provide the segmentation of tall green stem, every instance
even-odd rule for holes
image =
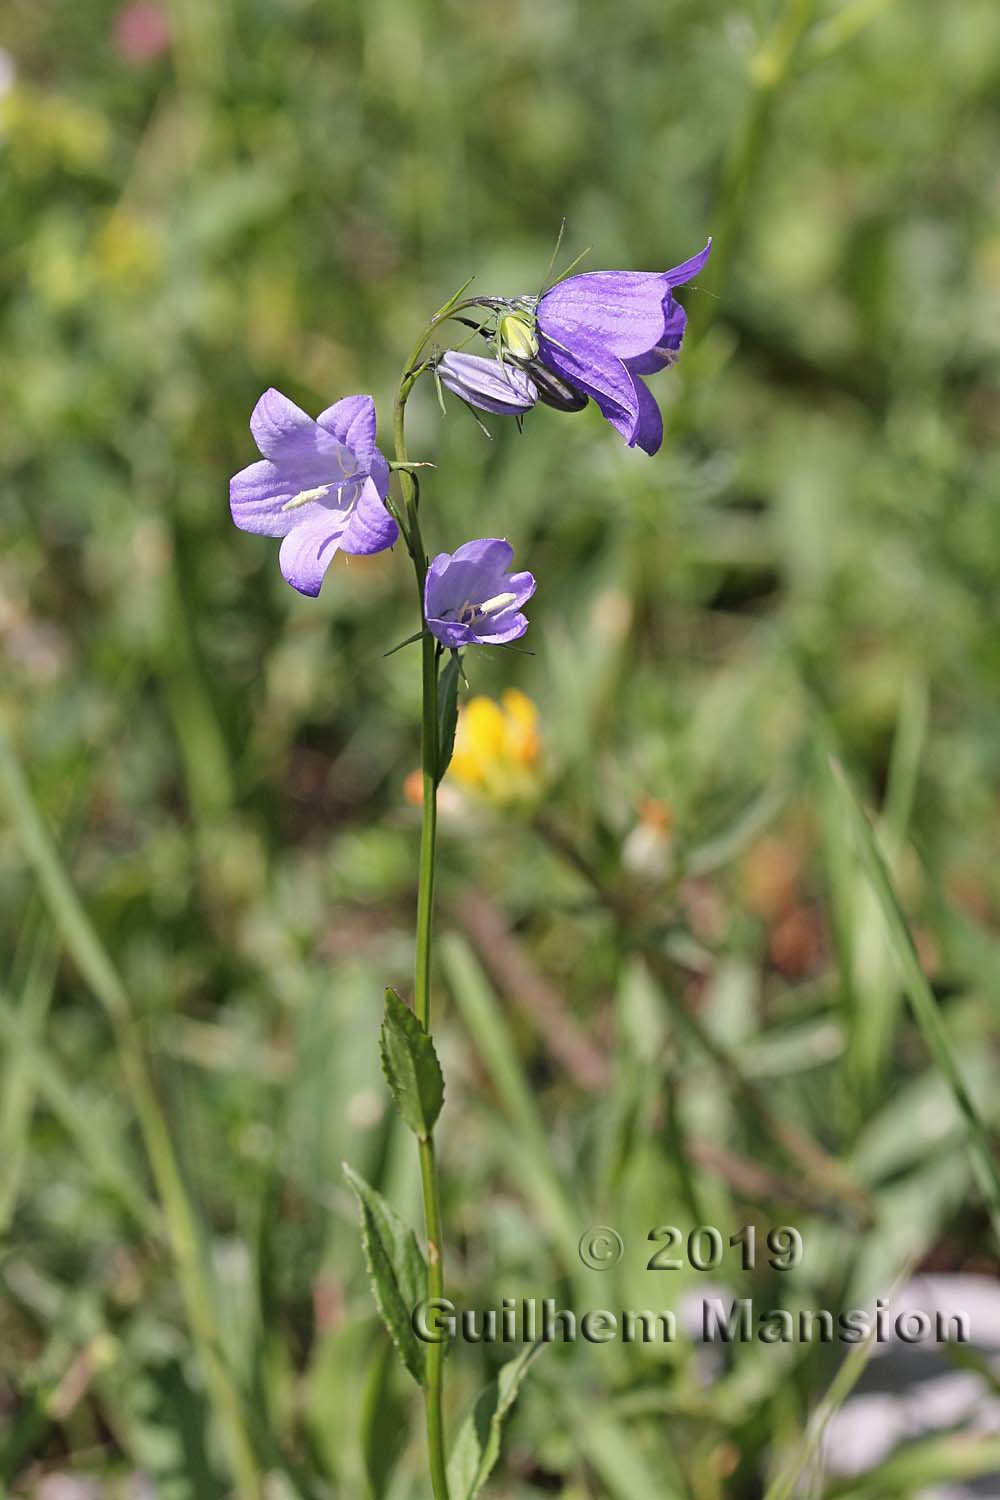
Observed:
[[[430,979],[435,861],[438,765],[438,718],[437,701],[438,655],[436,640],[425,630],[422,639],[422,691],[421,752],[423,783],[423,811],[419,866],[414,995],[414,1012],[426,1031],[430,1031]],[[426,1386],[426,1416],[431,1480],[435,1500],[449,1500],[443,1415],[443,1374],[444,1344],[434,1342],[427,1347]],[[427,1246],[427,1299],[441,1299],[444,1291],[443,1243],[439,1189],[433,1136],[419,1141],[420,1162]],[[424,624],[423,597],[427,566],[419,522],[417,485],[412,473],[402,466],[399,473],[405,510],[400,519],[415,572],[422,628]],[[406,466],[405,404],[415,379],[421,354],[438,319],[433,320],[415,346],[402,377],[393,415],[396,464]]]
[[[430,1030],[430,969],[436,841],[438,732],[437,727],[437,681],[438,667],[436,645],[428,633],[422,639],[423,690],[422,695],[422,735],[423,809],[419,872],[415,970],[414,1010],[425,1030]]]
[[[426,1411],[430,1472],[435,1500],[449,1500],[442,1403],[443,1393],[443,1363],[446,1347],[443,1342],[432,1342],[427,1347],[426,1379]],[[429,1300],[443,1299],[444,1293],[444,1276],[440,1200],[435,1152],[433,1138],[429,1137],[419,1142],[421,1174],[424,1199],[427,1246],[427,1295]]]

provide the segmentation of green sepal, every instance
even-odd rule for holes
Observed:
[[[411,1320],[414,1308],[425,1296],[426,1266],[414,1233],[395,1213],[383,1197],[347,1164],[342,1163],[344,1174],[359,1202],[364,1255],[375,1301],[384,1323],[408,1371],[421,1386],[426,1386],[425,1349],[414,1332]]]
[[[424,630],[422,629],[414,633],[383,654],[383,659],[390,657],[407,646],[415,643],[423,638]]]
[[[433,317],[432,322],[436,322],[447,315],[460,301],[474,279],[474,275],[468,278],[459,288],[438,310]]]
[[[458,700],[458,691],[461,669],[459,654],[453,651],[440,677],[438,685],[438,749],[436,782],[440,783],[450,763],[453,753],[457,722]]]
[[[542,1347],[537,1343],[528,1347],[501,1368],[496,1379],[482,1391],[458,1432],[447,1467],[448,1488],[452,1500],[475,1500],[499,1458],[503,1426],[530,1366]]]
[[[380,1048],[383,1071],[394,1099],[405,1122],[419,1138],[426,1139],[431,1133],[443,1106],[444,1080],[432,1040],[415,1014],[392,988],[385,991],[385,1012],[380,1037]]]

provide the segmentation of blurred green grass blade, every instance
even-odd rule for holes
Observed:
[[[526,1154],[536,1165],[530,1182],[545,1219],[554,1226],[560,1250],[569,1268],[578,1268],[577,1245],[582,1219],[566,1189],[550,1165],[550,1145],[530,1087],[502,1011],[492,989],[469,944],[457,934],[449,933],[441,940],[441,959],[453,996],[474,1044],[487,1066],[503,1108]]]
[[[976,1479],[1000,1471],[1000,1438],[993,1436],[981,1438],[974,1435],[955,1434],[913,1443],[864,1475],[835,1483],[825,1491],[824,1500],[892,1500],[924,1492],[930,1485]]]
[[[665,1471],[672,1458],[665,1445],[658,1451],[655,1471],[629,1427],[610,1416],[606,1410],[599,1410],[591,1403],[564,1393],[562,1401],[574,1438],[590,1466],[597,1472],[603,1485],[602,1493],[610,1500],[683,1500],[687,1492],[681,1476]]]
[[[447,934],[441,945],[442,961],[457,1005],[476,1045],[488,1067],[505,1111],[517,1129],[533,1146],[541,1148],[547,1145],[545,1131],[519,1057],[490,984],[467,942],[456,934]]]
[[[25,858],[34,871],[44,898],[67,949],[95,996],[114,1020],[127,1023],[130,1009],[128,996],[71,883],[36,806],[30,789],[4,730],[0,725],[0,786]]]
[[[895,0],[848,0],[838,10],[818,24],[810,38],[807,51],[810,60],[827,59],[842,47],[850,43],[862,32],[881,17],[893,4]]]
[[[407,1407],[394,1387],[395,1351],[391,1340],[385,1339],[378,1343],[365,1376],[359,1432],[359,1437],[365,1473],[372,1500],[384,1500],[390,1492],[392,1478],[405,1444]]]
[[[34,873],[62,941],[111,1021],[122,1068],[156,1180],[192,1338],[199,1348],[212,1400],[228,1440],[229,1457],[243,1497],[256,1500],[262,1495],[261,1478],[240,1390],[224,1356],[219,1322],[200,1228],[142,1046],[134,1026],[129,996],[74,888],[36,806],[28,783],[4,730],[0,724],[0,793],[6,802],[25,858]]]
[[[22,1398],[19,1409],[5,1432],[3,1441],[0,1445],[0,1495],[8,1495],[7,1486],[15,1480],[50,1425],[50,1419],[46,1410],[44,1392],[35,1391]]]
[[[934,995],[921,966],[906,919],[894,890],[885,861],[863,810],[838,759],[832,756],[829,761],[832,777],[847,821],[854,831],[859,851],[880,908],[911,1005],[932,1056],[949,1084],[956,1103],[967,1125],[974,1169],[988,1208],[996,1240],[1000,1248],[1000,1176],[987,1132],[967,1088]]]
[[[19,1087],[39,1094],[92,1170],[96,1179],[122,1203],[142,1230],[158,1238],[163,1229],[158,1209],[148,1194],[123,1142],[107,1135],[106,1126],[98,1123],[78,1099],[72,1082],[49,1052],[25,1035],[23,1019],[0,990],[0,1037],[10,1050],[11,1066],[16,1061],[20,1071],[15,1081]],[[12,1173],[12,1158],[4,1157],[0,1161],[0,1234],[13,1208],[13,1197],[7,1199],[8,1179]],[[13,1086],[4,1099],[5,1107],[14,1090]]]
[[[789,784],[783,775],[771,783],[720,833],[693,848],[685,860],[685,873],[694,876],[704,876],[715,872],[731,864],[763,834],[789,800]]]
[[[821,728],[817,736],[824,846],[835,934],[845,992],[848,1041],[848,1071],[859,1098],[870,1105],[876,1099],[889,1064],[902,1003],[900,979],[876,893],[869,883],[857,883],[854,841],[849,824],[843,819],[840,798],[825,772],[826,757],[832,748],[831,730]],[[905,678],[901,689],[882,814],[878,822],[879,836],[890,867],[898,860],[905,845],[927,733],[928,703],[926,680],[915,671]]]
[[[57,964],[56,949],[49,938],[36,939],[35,952],[24,985],[20,1003],[15,1010],[0,996],[9,1025],[5,1035],[7,1047],[6,1063],[0,1095],[0,1238],[5,1233],[14,1210],[24,1164],[34,1105],[35,1083],[30,1057],[41,1038],[54,989]]]
[[[203,835],[231,811],[234,800],[233,773],[227,744],[200,656],[183,583],[180,559],[183,550],[175,537],[174,559],[169,578],[169,616],[163,644],[163,658],[160,666],[165,694],[177,735],[191,808]]]
[[[832,1418],[847,1399],[867,1364],[874,1346],[874,1328],[866,1340],[851,1351],[839,1367],[827,1392],[808,1424],[802,1443],[787,1465],[767,1489],[763,1500],[792,1500],[818,1455],[826,1428]]]
[[[890,857],[895,857],[904,845],[915,799],[920,767],[926,743],[929,718],[929,700],[926,679],[922,674],[912,673],[903,680],[890,760],[883,811],[880,824]]]

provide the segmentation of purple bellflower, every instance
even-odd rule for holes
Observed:
[[[465,542],[454,554],[440,553],[430,564],[426,575],[424,601],[426,622],[431,633],[446,646],[456,649],[474,644],[502,644],[520,638],[529,626],[521,608],[534,592],[537,583],[529,572],[508,573],[514,550],[504,539],[483,539]]]
[[[637,445],[652,456],[659,450],[663,434],[662,416],[642,377],[660,370],[676,361],[684,333],[687,315],[673,296],[673,289],[691,279],[705,264],[712,248],[710,239],[702,252],[664,273],[599,272],[576,275],[556,284],[540,298],[535,312],[540,358],[545,365],[572,386],[593,398],[605,417],[631,447]]]
[[[376,420],[373,398],[363,395],[346,397],[313,419],[273,387],[260,398],[251,416],[250,429],[263,458],[237,473],[230,481],[230,504],[234,523],[245,531],[282,539],[278,562],[285,580],[304,595],[316,596],[335,553],[371,554],[393,545],[399,535],[396,523],[385,507],[390,472],[388,463],[375,444]]]
[[[435,366],[437,375],[444,386],[469,404],[491,413],[502,415],[515,415],[531,409],[538,399],[538,390],[529,375],[515,364],[452,350],[441,355]]]

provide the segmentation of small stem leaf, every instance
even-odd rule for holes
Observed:
[[[503,1426],[530,1366],[542,1346],[534,1343],[501,1368],[496,1380],[483,1390],[459,1430],[448,1464],[448,1484],[451,1500],[474,1500],[487,1480],[499,1457]]]
[[[342,1163],[344,1174],[359,1202],[364,1254],[376,1305],[406,1367],[419,1385],[425,1385],[425,1350],[413,1330],[411,1320],[413,1310],[425,1295],[426,1267],[413,1230],[403,1223],[380,1194],[347,1164]]]
[[[383,1070],[394,1099],[405,1122],[420,1139],[428,1139],[443,1106],[444,1082],[433,1042],[418,1018],[393,989],[388,988],[385,995],[386,1008],[380,1036],[380,1047]]]
[[[453,652],[440,677],[438,692],[438,761],[436,781],[439,785],[452,759],[457,721],[457,697],[461,671],[460,658],[457,652]]]

